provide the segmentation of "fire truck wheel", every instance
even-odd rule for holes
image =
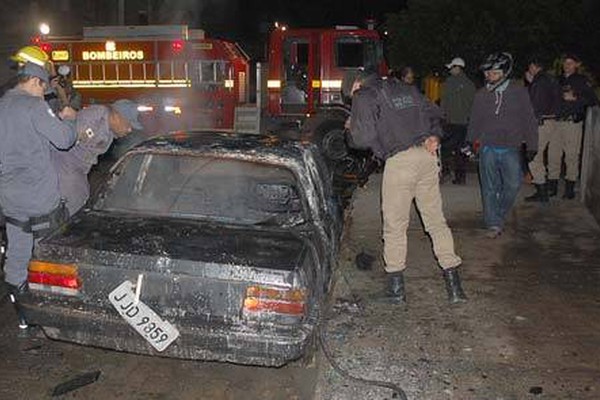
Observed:
[[[318,144],[326,158],[332,161],[340,160],[348,155],[348,148],[345,135],[346,135],[343,126],[343,121],[329,121],[317,129],[317,136]]]

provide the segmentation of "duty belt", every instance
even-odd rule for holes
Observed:
[[[25,222],[9,216],[4,216],[6,223],[19,227],[23,231],[27,233],[32,233],[35,238],[41,237],[62,225],[68,219],[68,213],[65,202],[61,200],[58,206],[53,210],[47,214],[39,216],[31,217]]]

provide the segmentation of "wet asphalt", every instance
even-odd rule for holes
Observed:
[[[457,306],[447,305],[441,274],[432,253],[429,238],[423,232],[415,212],[409,230],[409,251],[406,278],[408,305],[404,307],[380,303],[377,298],[386,281],[381,264],[381,223],[379,203],[380,174],[373,176],[367,186],[356,191],[348,217],[325,335],[327,344],[339,363],[350,372],[363,378],[389,380],[403,387],[409,399],[600,399],[600,228],[580,202],[554,199],[547,207],[520,202],[511,217],[505,234],[494,240],[486,239],[481,224],[481,208],[476,176],[471,174],[466,186],[442,185],[447,219],[455,235],[456,247],[464,262],[461,271],[469,303]],[[347,380],[334,371],[319,352],[316,362],[307,366],[297,363],[278,369],[176,360],[127,354],[51,341],[35,335],[27,338],[18,337],[15,317],[9,303],[0,304],[0,399],[49,399],[55,386],[85,372],[100,371],[99,380],[55,399],[396,399],[390,390],[370,387]],[[370,270],[357,270],[353,258],[362,251],[372,254],[376,258]],[[532,190],[524,186],[521,197]]]

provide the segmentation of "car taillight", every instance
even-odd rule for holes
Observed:
[[[303,289],[284,289],[260,286],[251,286],[247,288],[243,308],[245,316],[272,314],[296,317],[300,317],[304,315],[306,310],[306,291]]]
[[[29,264],[28,273],[28,281],[30,289],[49,291],[69,295],[74,295],[78,293],[82,284],[78,274],[78,267],[72,264],[63,264],[53,263],[36,260],[32,260]]]

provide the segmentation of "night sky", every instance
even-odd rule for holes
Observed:
[[[291,27],[332,27],[336,25],[356,25],[364,27],[366,19],[373,18],[382,23],[387,13],[401,11],[407,0],[382,0],[378,1],[358,0],[264,0],[260,1],[238,0],[214,0],[204,3],[200,12],[198,24],[211,36],[216,36],[240,42],[251,55],[260,58],[261,49],[267,29],[271,27],[274,21],[279,21]]]

